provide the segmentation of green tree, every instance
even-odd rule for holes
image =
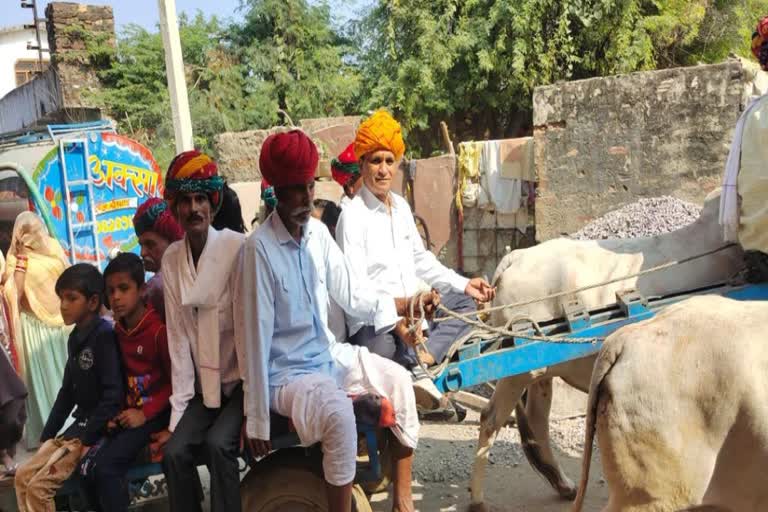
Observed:
[[[735,49],[743,54],[757,17],[768,8],[768,0],[740,2],[700,0],[379,0],[354,30],[363,78],[361,109],[389,106],[404,123],[413,153],[428,154],[436,148],[438,121],[445,120],[458,139],[498,138],[518,135],[531,125],[531,98],[534,87],[560,81],[721,60]]]
[[[245,0],[242,5],[243,22],[232,26],[230,31],[232,44],[246,70],[248,92],[264,98],[262,124],[267,125],[278,122],[278,109],[285,110],[293,120],[311,117],[341,115],[348,113],[354,104],[359,92],[359,75],[355,66],[344,58],[351,52],[348,41],[336,34],[331,27],[330,10],[326,3],[311,5],[305,0]]]
[[[266,118],[261,107],[262,98],[248,91],[244,68],[233,53],[222,40],[225,28],[215,17],[207,19],[199,13],[191,19],[184,15],[180,16],[180,37],[184,58],[186,78],[196,146],[207,151],[212,151],[213,136],[221,132],[251,128]],[[118,121],[120,131],[149,146],[162,168],[167,165],[175,154],[174,135],[165,69],[164,53],[160,35],[135,25],[128,25],[119,37],[116,54],[111,60],[111,64],[99,74],[103,88],[98,98],[105,107],[107,114]],[[94,55],[100,55],[98,48],[92,48]]]

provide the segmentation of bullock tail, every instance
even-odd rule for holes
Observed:
[[[596,360],[590,384],[586,423],[585,439],[582,463],[582,473],[576,498],[572,508],[570,512],[580,512],[582,509],[588,483],[596,428],[597,410],[599,404],[602,385],[604,380],[618,360],[623,348],[624,338],[611,336],[605,342]]]

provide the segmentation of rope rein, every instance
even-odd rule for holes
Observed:
[[[690,262],[731,248],[738,244],[730,243],[715,249],[682,259],[665,263],[648,269],[624,276],[574,289],[562,291],[545,296],[509,304],[496,306],[479,311],[464,313],[455,313],[450,317],[465,321],[481,313],[489,313],[506,309],[513,309],[561,297],[570,295],[620,282],[663,270]],[[437,323],[449,320],[449,318],[434,319]]]

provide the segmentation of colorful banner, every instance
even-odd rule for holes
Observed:
[[[72,262],[96,262],[98,257],[102,271],[106,265],[108,257],[113,250],[139,252],[138,241],[133,228],[132,219],[137,207],[149,197],[161,197],[163,192],[162,175],[156,162],[147,148],[128,138],[110,132],[92,133],[83,134],[81,140],[87,140],[87,156],[82,144],[66,144],[65,167],[61,165],[58,147],[47,154],[37,166],[33,178],[51,214],[56,237],[69,255]],[[66,166],[70,196],[67,200],[63,170]],[[86,173],[90,173],[93,195],[91,199],[86,182]],[[94,245],[94,232],[97,241]]]

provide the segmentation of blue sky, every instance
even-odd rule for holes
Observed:
[[[78,0],[84,3],[89,3],[103,5],[112,5],[118,30],[123,26],[130,23],[135,23],[141,25],[150,30],[154,30],[158,22],[158,0]],[[177,13],[186,12],[192,14],[199,10],[208,16],[215,15],[221,18],[232,18],[236,16],[241,0],[176,0]],[[26,23],[32,23],[32,13],[30,9],[21,9],[19,0],[0,0],[4,3],[11,4],[4,7],[2,26],[19,25]],[[333,12],[337,22],[343,20],[360,12],[360,6],[369,4],[369,0],[338,0],[330,3],[338,8]],[[42,18],[48,0],[38,0],[38,13]]]

